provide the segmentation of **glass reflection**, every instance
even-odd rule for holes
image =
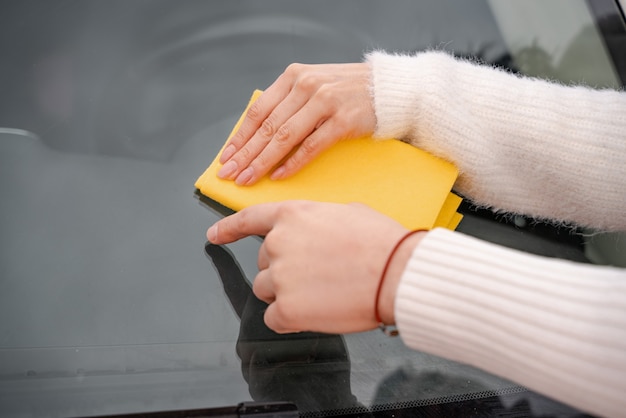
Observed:
[[[269,329],[262,320],[267,304],[256,298],[247,279],[231,253],[224,247],[206,243],[205,250],[215,267],[221,280],[227,297],[240,321],[240,328],[235,350],[241,360],[242,375],[248,384],[250,394],[255,401],[289,401],[295,403],[301,412],[314,411],[348,410],[366,412],[364,408],[352,393],[350,379],[350,362],[343,336],[315,333],[278,334]]]

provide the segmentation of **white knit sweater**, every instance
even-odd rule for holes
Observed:
[[[626,230],[626,93],[564,86],[540,80],[519,77],[504,71],[460,60],[441,52],[426,52],[411,57],[374,52],[365,58],[372,68],[372,90],[378,124],[376,136],[400,138],[455,163],[461,172],[455,189],[479,205],[538,218],[570,222],[603,230]],[[407,346],[470,364],[592,413],[608,416],[623,416],[626,412],[626,270],[580,264],[522,253],[447,230],[433,230],[417,246],[400,281],[395,308],[396,322]]]

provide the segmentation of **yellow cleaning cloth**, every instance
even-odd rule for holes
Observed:
[[[403,142],[394,139],[382,140],[365,137],[340,141],[317,157],[296,174],[283,180],[271,181],[267,175],[252,186],[238,186],[232,181],[218,178],[217,173],[220,168],[219,157],[224,147],[195,184],[202,194],[235,211],[259,203],[298,199],[342,203],[359,202],[393,218],[409,229],[431,229],[436,226],[454,229],[462,218],[456,211],[462,199],[450,192],[458,174],[457,169],[451,164]],[[231,136],[236,132],[244,118],[245,111],[232,131]],[[247,107],[260,96],[261,91],[255,91]]]

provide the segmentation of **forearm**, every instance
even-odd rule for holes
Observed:
[[[575,406],[605,415],[615,416],[626,409],[626,313],[626,270],[586,265],[535,256],[500,247],[451,231],[436,229],[425,236],[414,251],[397,289],[395,319],[403,339],[409,347],[473,365]]]
[[[518,77],[500,70],[455,59],[442,52],[429,52],[410,57],[373,53],[366,58],[372,69],[372,90],[377,120],[376,135],[402,139],[453,162],[460,168],[460,176],[455,189],[479,205],[507,212],[520,213],[534,217],[560,220],[607,230],[626,230],[626,218],[623,213],[626,204],[626,142],[626,94],[613,91],[597,91],[580,87],[567,87],[538,80]]]

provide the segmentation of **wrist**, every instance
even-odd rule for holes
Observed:
[[[381,280],[382,281],[379,298],[376,303],[381,322],[387,325],[391,325],[395,324],[395,314],[394,312],[397,290],[400,280],[408,262],[414,250],[427,233],[427,231],[419,231],[402,241],[395,251],[391,254],[388,263],[388,267]]]

